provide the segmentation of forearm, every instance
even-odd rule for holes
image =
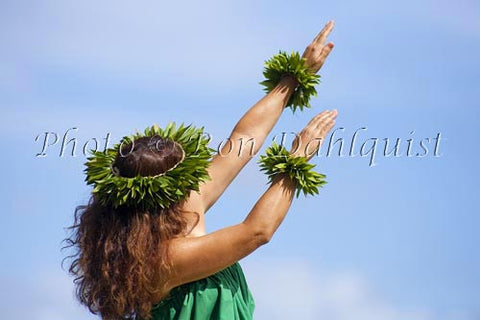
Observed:
[[[270,132],[278,120],[284,109],[291,95],[295,90],[297,83],[296,79],[290,76],[284,76],[275,88],[256,103],[243,115],[234,128],[232,136],[237,135],[243,136],[254,140],[254,150],[258,151],[261,147],[266,137]]]
[[[265,242],[269,241],[284,219],[291,205],[295,193],[296,185],[294,181],[286,174],[281,174],[276,176],[267,190],[256,203],[246,218],[243,223],[256,232],[260,238]]]

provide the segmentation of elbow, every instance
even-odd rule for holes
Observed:
[[[257,244],[257,248],[258,247],[262,246],[270,242],[272,235],[268,234],[263,232],[255,235],[255,243]]]
[[[255,247],[259,247],[264,245],[270,242],[272,238],[273,234],[272,232],[269,232],[267,228],[261,228],[249,227],[248,225],[250,232],[249,232],[251,236],[250,238],[254,240],[253,241],[255,245]]]

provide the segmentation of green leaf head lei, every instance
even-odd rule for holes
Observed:
[[[294,181],[296,182],[296,197],[298,198],[301,191],[306,195],[308,194],[313,195],[319,193],[318,188],[326,184],[325,175],[314,171],[313,169],[316,165],[308,163],[306,158],[302,156],[294,156],[289,153],[283,145],[278,145],[275,141],[265,152],[266,155],[261,155],[259,162],[261,170],[267,174],[269,182],[270,184],[278,174],[285,173]]]
[[[207,170],[214,150],[207,146],[211,138],[205,136],[203,127],[197,128],[191,125],[186,126],[182,123],[177,129],[175,122],[169,122],[164,130],[155,124],[145,129],[143,133],[137,132],[130,136],[123,137],[120,142],[104,151],[98,151],[90,150],[91,155],[87,158],[84,171],[86,175],[85,181],[94,187],[92,192],[102,204],[116,208],[120,206],[133,207],[143,210],[149,210],[159,208],[167,208],[177,202],[186,198],[191,190],[199,191],[199,185],[202,181],[211,180]],[[136,139],[143,137],[153,137],[157,135],[180,145],[183,152],[183,157],[176,165],[164,172],[153,176],[142,176],[138,174],[134,177],[128,177],[120,176],[114,165],[115,160],[124,145],[131,145],[133,151],[133,145]]]
[[[310,108],[310,97],[318,95],[315,87],[320,81],[320,76],[311,72],[305,64],[305,60],[299,53],[294,51],[290,54],[280,50],[279,53],[270,58],[269,60],[265,61],[263,74],[266,79],[259,84],[265,86],[264,90],[268,92],[272,91],[284,75],[292,75],[298,81],[298,86],[290,97],[285,107],[290,107],[294,114],[298,107],[302,112],[304,107],[306,108]]]

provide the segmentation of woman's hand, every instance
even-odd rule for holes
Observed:
[[[292,149],[289,153],[294,156],[303,156],[310,160],[323,143],[325,137],[335,124],[335,119],[337,116],[337,111],[336,109],[332,111],[325,110],[310,120],[306,127],[297,135],[292,144]]]
[[[302,56],[302,57],[306,59],[306,64],[313,73],[316,74],[324,63],[327,57],[335,45],[331,42],[324,44],[328,36],[333,29],[334,25],[334,21],[330,20],[324,27],[321,31],[315,38],[312,43],[308,45]]]

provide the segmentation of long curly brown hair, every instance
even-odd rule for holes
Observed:
[[[73,225],[67,228],[72,230],[72,234],[64,240],[67,244],[62,249],[73,248],[75,252],[64,259],[73,258],[68,270],[74,277],[77,299],[93,313],[98,314],[105,320],[130,319],[151,319],[150,311],[155,298],[162,290],[162,277],[168,276],[171,267],[167,240],[186,233],[187,219],[181,207],[181,202],[176,203],[170,207],[144,211],[129,207],[114,208],[102,205],[95,195],[92,195],[87,205],[76,206]],[[173,141],[155,135],[153,138],[142,137],[123,147],[113,164],[122,176],[130,177],[139,174],[143,176],[154,175],[167,171],[181,161],[183,154],[181,147]],[[161,144],[163,148],[157,148]]]

